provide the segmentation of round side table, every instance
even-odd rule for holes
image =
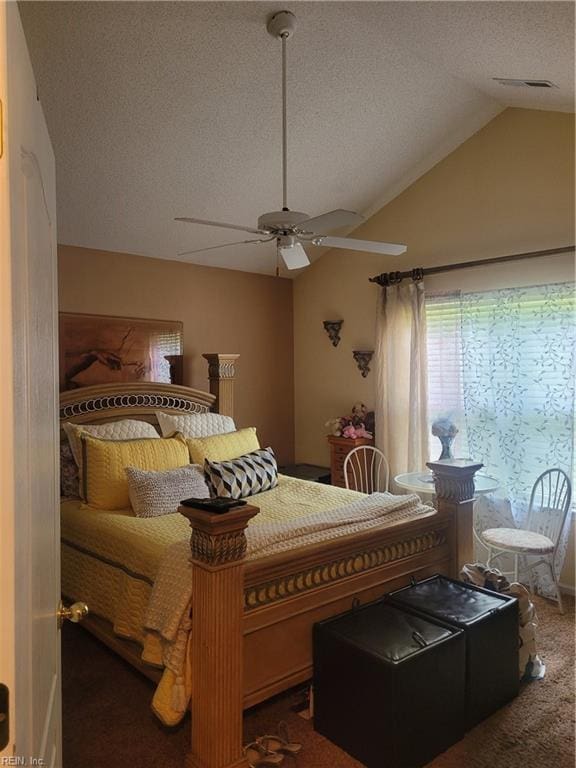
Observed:
[[[422,500],[426,503],[430,503],[434,507],[435,487],[432,473],[429,469],[423,472],[416,472],[400,474],[394,478],[395,483],[402,488],[415,493],[421,496],[428,496],[432,498]],[[475,490],[475,499],[479,496],[494,492],[499,486],[499,482],[496,478],[486,475],[478,474],[474,476]],[[479,536],[474,525],[473,530],[474,540],[487,550],[486,545]]]
[[[420,472],[405,473],[397,475],[394,479],[397,485],[418,494],[422,494],[435,496],[435,489],[433,477],[431,470]],[[495,491],[499,486],[499,481],[495,478],[486,475],[478,474],[474,477],[475,489],[475,495],[483,495]]]

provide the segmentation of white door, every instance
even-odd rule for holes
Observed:
[[[59,484],[58,480],[56,223],[54,158],[28,55],[17,4],[0,0],[0,89],[3,149],[0,165],[0,563],[0,682],[8,687],[10,704],[8,716],[9,740],[0,752],[0,764],[61,766],[60,643],[56,616],[59,599]],[[0,714],[0,732],[6,733],[6,712]]]

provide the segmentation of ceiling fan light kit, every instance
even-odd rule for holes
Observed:
[[[276,240],[277,257],[281,258],[289,270],[298,269],[308,266],[310,261],[303,244],[392,255],[400,255],[406,251],[406,245],[360,240],[344,237],[332,237],[326,234],[336,229],[358,225],[363,221],[363,217],[351,211],[337,209],[315,217],[302,212],[289,210],[287,202],[288,157],[287,146],[287,41],[294,33],[296,26],[296,17],[291,11],[282,10],[272,15],[267,22],[267,32],[282,44],[282,183],[283,189],[282,210],[265,213],[258,218],[257,228],[190,217],[178,217],[177,221],[236,230],[262,236],[258,239],[246,240],[182,252],[177,255],[188,255],[233,245],[263,243]]]
[[[278,253],[282,258],[288,269],[296,269],[304,267],[310,263],[306,252],[300,243],[293,236],[282,236],[277,238]]]

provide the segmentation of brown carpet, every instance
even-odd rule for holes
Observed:
[[[63,678],[64,768],[181,768],[189,739],[190,719],[175,729],[164,729],[149,709],[153,685],[79,627],[68,624],[62,637]],[[538,599],[537,605],[540,621],[539,639],[541,655],[547,666],[545,679],[523,685],[518,698],[468,733],[465,738],[429,765],[436,768],[574,768],[574,601],[567,600],[567,614],[561,617],[554,604]],[[284,764],[290,768],[358,768],[360,764],[338,748],[314,732],[312,725],[290,711],[296,696],[292,691],[245,713],[245,735],[247,740],[258,734],[273,732],[280,719],[288,721],[293,738],[302,742],[304,747],[297,759],[287,758]]]

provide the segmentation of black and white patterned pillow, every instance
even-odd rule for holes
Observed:
[[[216,496],[223,498],[239,499],[272,489],[278,484],[278,473],[277,462],[272,448],[268,447],[244,455],[232,460],[216,462],[205,459],[204,470],[208,483]]]

